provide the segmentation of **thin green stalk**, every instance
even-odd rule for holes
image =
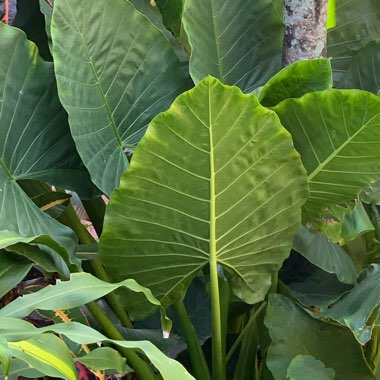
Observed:
[[[200,345],[194,328],[189,317],[186,309],[182,301],[175,304],[176,311],[181,323],[181,325],[187,344],[193,370],[196,380],[211,380],[209,369],[202,349]]]
[[[119,352],[125,357],[129,365],[134,369],[141,380],[158,380],[149,365],[144,360],[139,357],[135,351],[121,347],[118,347]],[[104,330],[105,334],[110,338],[116,340],[124,340],[124,338],[96,302],[92,302],[86,305],[88,309]]]
[[[95,239],[91,236],[87,230],[80,221],[72,205],[69,205],[61,216],[60,221],[71,228],[76,234],[80,243],[85,244],[91,244],[96,243]],[[120,304],[114,292],[112,292],[104,296],[107,302],[114,312],[119,319],[123,326],[129,328],[133,328],[133,325],[124,309]],[[90,261],[91,269],[98,278],[106,282],[111,282],[101,262],[97,258]]]
[[[223,351],[222,326],[221,316],[218,271],[217,252],[216,239],[216,195],[214,149],[213,133],[212,126],[211,92],[209,91],[209,138],[210,156],[209,154],[210,166],[210,171],[211,175],[210,180],[210,239],[209,243],[210,259],[210,277],[212,312],[212,378],[215,380],[225,380],[225,369]]]
[[[249,328],[256,320],[267,303],[263,302],[260,306],[255,312],[249,320],[245,327],[244,328],[241,332],[229,351],[226,357],[226,358],[227,364],[231,358],[239,345],[242,341],[246,332]]]
[[[212,319],[212,378],[215,380],[225,380],[225,370],[223,354],[222,324],[221,320],[220,297],[218,275],[217,264],[215,258],[215,263],[210,262],[210,283],[211,287]]]

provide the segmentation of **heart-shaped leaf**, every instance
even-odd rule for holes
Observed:
[[[299,223],[299,212],[307,194],[304,170],[289,135],[279,122],[275,114],[261,106],[254,95],[245,95],[236,87],[223,86],[216,78],[207,77],[194,89],[178,97],[169,110],[157,116],[150,125],[146,134],[136,150],[130,168],[123,177],[120,188],[116,189],[110,199],[100,244],[100,257],[113,279],[133,278],[151,289],[154,295],[166,306],[182,297],[191,279],[204,267],[220,265],[229,279],[235,294],[248,303],[256,303],[263,299],[271,283],[271,275],[278,270],[290,251],[291,241]],[[128,297],[129,313],[145,314],[149,309],[136,297]]]
[[[133,149],[142,137],[152,116],[167,109],[174,98],[188,87],[187,80],[176,55],[165,35],[126,0],[105,1],[101,0],[84,0],[79,3],[75,0],[55,0],[52,25],[53,52],[60,99],[68,113],[71,131],[79,152],[95,184],[108,195],[119,183],[120,177],[129,165],[126,151]]]

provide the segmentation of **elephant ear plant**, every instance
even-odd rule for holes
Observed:
[[[19,1],[0,0],[0,143],[0,378],[15,379],[21,378],[104,379],[114,375],[145,380],[250,380],[312,380],[317,379],[374,380],[380,376],[380,196],[380,103],[377,73],[379,64],[380,6],[371,0],[359,2],[337,0],[327,39],[327,57],[299,62],[280,69],[284,33],[282,0],[176,0],[151,2],[147,0],[59,0]]]

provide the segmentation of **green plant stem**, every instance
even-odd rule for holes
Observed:
[[[243,339],[246,332],[248,330],[252,323],[254,323],[267,303],[263,302],[260,306],[255,312],[249,320],[248,322],[244,328],[241,332],[229,351],[226,357],[226,358],[227,364]]]
[[[121,306],[119,301],[115,293],[112,292],[105,296],[107,302],[121,322],[124,327],[133,329],[134,327],[127,314],[123,307]],[[109,278],[103,266],[99,260],[95,259],[90,261],[91,267],[95,275],[100,279],[106,282],[110,282]]]
[[[200,345],[194,328],[189,317],[186,309],[182,301],[175,304],[176,311],[181,323],[181,325],[185,338],[187,344],[193,370],[195,376],[197,380],[208,380],[211,378],[208,366],[202,349]]]
[[[60,221],[74,230],[74,231],[78,237],[79,242],[83,244],[91,244],[96,243],[95,239],[91,236],[87,230],[82,224],[79,219],[72,205],[70,204],[60,218]],[[112,292],[104,296],[107,302],[114,312],[119,319],[123,326],[129,328],[133,328],[133,325],[124,309],[120,304],[114,292]],[[90,260],[90,265],[93,272],[98,278],[106,282],[111,282],[102,264],[99,259]]]
[[[134,369],[141,380],[157,380],[157,379],[149,365],[145,361],[139,357],[135,351],[121,347],[118,347],[119,352],[125,357],[129,365]],[[86,305],[86,306],[91,313],[104,330],[106,335],[110,338],[116,340],[125,340],[124,338],[96,302],[92,302]]]
[[[210,274],[211,296],[211,301],[212,305],[211,309],[212,315],[212,378],[215,380],[225,380],[225,370],[223,354],[222,324],[221,319],[220,297],[218,275],[217,262],[215,257],[215,263],[210,262]],[[212,255],[211,258],[212,261]]]

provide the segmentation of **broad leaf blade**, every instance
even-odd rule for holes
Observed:
[[[313,318],[294,304],[290,299],[278,294],[271,294],[269,300],[265,320],[272,342],[268,350],[267,365],[276,380],[285,380],[287,370],[293,358],[299,355],[311,355],[320,360],[328,367],[335,370],[337,379],[354,380],[374,380],[375,378],[364,358],[361,346],[355,340],[350,331],[337,325],[329,324]]]
[[[352,88],[365,90],[377,94],[380,89],[380,39],[377,39],[370,42],[357,51],[353,56],[350,64],[345,75],[339,83],[339,88]]]
[[[283,35],[282,0],[236,0],[232,2],[227,2],[223,0],[185,0],[183,14],[183,24],[189,40],[192,50],[190,62],[190,74],[196,84],[208,75],[212,75],[226,84],[239,86],[244,92],[249,92],[262,85],[281,68],[281,56]]]
[[[153,120],[144,138],[135,152],[130,169],[123,177],[120,188],[115,190],[108,205],[100,247],[100,257],[114,280],[132,277],[149,288],[165,307],[182,297],[190,281],[200,269],[209,264],[214,241],[216,243],[216,259],[230,279],[234,292],[246,302],[254,303],[263,299],[270,285],[271,274],[278,270],[290,250],[290,241],[299,223],[299,210],[307,194],[304,172],[288,134],[280,124],[275,114],[261,106],[253,95],[244,95],[238,88],[223,86],[216,78],[208,77],[195,88],[177,98],[170,109]],[[141,300],[129,299],[130,312],[147,313],[147,307],[142,307]]]
[[[372,40],[376,38],[380,37],[380,5],[378,1],[370,0],[336,0],[336,6],[335,10],[336,18],[336,27],[328,30],[327,52],[327,56],[332,58],[333,74],[335,83],[339,83],[345,74],[351,62],[352,57],[355,53],[358,50]]]
[[[129,164],[125,151],[135,147],[143,135],[147,125],[154,115],[165,110],[176,96],[187,88],[187,81],[176,55],[164,34],[126,0],[103,1],[99,0],[84,0],[79,3],[74,0],[55,0],[52,25],[53,52],[60,99],[68,112],[71,130],[79,152],[95,184],[108,195],[119,183],[120,177]]]
[[[284,100],[290,98],[298,98],[310,92],[325,90],[332,87],[332,74],[330,60],[322,58],[320,59],[299,61],[289,65],[276,74],[265,84],[260,93],[259,99],[262,104],[267,107],[272,107]]]
[[[274,108],[284,126],[291,132],[295,147],[300,154],[308,175],[310,190],[310,195],[305,206],[305,218],[309,219],[319,215],[326,207],[343,203],[353,199],[360,190],[380,177],[380,98],[367,92],[357,90],[327,90],[322,92],[308,94],[298,99],[289,99],[282,102]]]
[[[80,183],[88,188],[89,178],[78,157],[67,123],[66,115],[58,100],[52,63],[45,62],[39,57],[36,46],[27,40],[25,34],[17,29],[0,24],[1,38],[0,47],[3,52],[8,52],[0,57],[0,95],[1,101],[0,111],[0,229],[11,230],[24,237],[31,237],[42,234],[47,234],[55,238],[61,246],[65,248],[71,256],[71,261],[75,262],[73,255],[76,243],[73,232],[45,214],[35,206],[16,181],[24,179],[36,179],[66,186]]]

